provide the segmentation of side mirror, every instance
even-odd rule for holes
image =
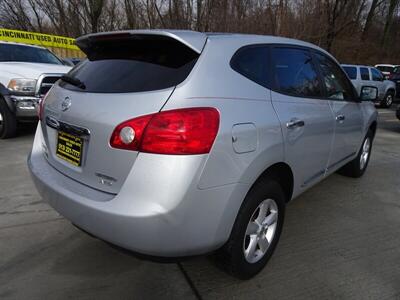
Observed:
[[[360,95],[360,100],[363,101],[375,101],[378,97],[378,90],[376,87],[368,86],[362,86],[361,92]]]

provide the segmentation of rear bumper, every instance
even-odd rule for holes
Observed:
[[[234,184],[203,190],[197,189],[197,183],[207,156],[181,156],[182,161],[176,160],[172,170],[170,164],[161,164],[160,155],[141,154],[120,191],[117,195],[101,192],[77,182],[60,173],[47,163],[41,148],[41,130],[39,125],[32,151],[28,159],[28,166],[35,184],[43,199],[62,215],[76,225],[91,234],[119,246],[142,254],[165,257],[176,257],[202,254],[215,250],[224,244],[228,238],[242,200],[249,187],[245,184]],[[160,172],[168,177],[156,176]],[[163,169],[167,165],[168,170]]]

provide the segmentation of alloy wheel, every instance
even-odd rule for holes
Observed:
[[[246,261],[250,263],[255,263],[263,258],[272,242],[276,232],[278,219],[278,204],[272,199],[266,199],[260,203],[253,213],[247,226],[247,227],[243,243],[243,251]]]
[[[391,106],[393,102],[393,97],[390,93],[389,95],[387,95],[386,99],[386,103],[385,103],[387,107]]]
[[[371,144],[370,139],[371,138],[367,137],[364,142],[362,148],[362,152],[360,158],[360,170],[363,170],[366,166],[370,154],[370,150]]]
[[[1,112],[0,110],[0,132],[3,126],[3,121],[4,123],[3,119],[3,116]]]

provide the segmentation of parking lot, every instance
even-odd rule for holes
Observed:
[[[238,299],[293,298],[308,299],[347,298],[358,299],[400,299],[400,121],[396,119],[393,110],[379,109],[379,126],[369,167],[364,177],[360,179],[350,179],[337,175],[333,175],[304,194],[288,206],[284,230],[275,254],[261,274],[249,281],[238,281],[217,268],[212,257],[198,257],[178,263],[159,263],[142,260],[83,233],[41,201],[28,174],[26,159],[33,139],[34,127],[24,126],[16,139],[0,140],[0,299],[95,299],[152,299],[157,297],[167,299],[210,299],[233,298]]]

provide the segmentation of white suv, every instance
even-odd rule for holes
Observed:
[[[343,69],[344,69],[351,80],[357,91],[360,94],[362,86],[372,86],[378,88],[378,98],[374,102],[382,107],[390,107],[393,103],[396,92],[396,86],[394,82],[389,80],[385,80],[382,72],[375,68],[370,66],[358,65],[342,65]]]
[[[61,76],[69,71],[71,67],[65,66],[61,60],[45,48],[41,47],[15,43],[5,42],[0,42],[0,139],[9,138],[15,136],[18,121],[31,121],[37,119],[37,105],[39,101],[47,92],[51,87]]]

